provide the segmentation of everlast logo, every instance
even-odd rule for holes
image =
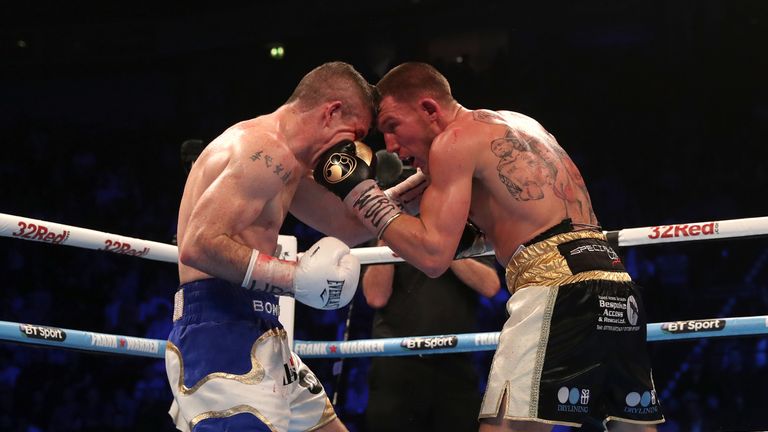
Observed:
[[[31,338],[40,339],[51,341],[62,342],[66,339],[67,335],[63,330],[58,328],[48,327],[26,324],[20,324],[19,327],[20,332],[24,335]]]
[[[30,240],[44,242],[54,244],[60,244],[67,241],[70,235],[70,231],[66,230],[59,232],[54,231],[43,225],[38,225],[21,221],[18,222],[19,230],[12,233],[12,236]]]
[[[690,237],[714,235],[719,233],[719,224],[715,222],[708,222],[710,223],[696,224],[687,224],[664,226],[659,226],[651,227],[651,234],[648,235],[648,238],[653,239],[667,238]]]
[[[324,308],[333,309],[338,309],[340,306],[340,302],[341,294],[343,289],[344,281],[335,281],[327,280],[328,286],[327,293],[328,297],[325,303]]]
[[[706,320],[699,320],[679,321],[664,323],[662,324],[661,329],[669,333],[687,333],[705,331],[719,331],[724,329],[726,325],[726,321],[721,319],[710,319]]]
[[[411,350],[424,350],[444,348],[453,348],[457,346],[458,340],[457,336],[422,337],[405,338],[401,343],[401,347]]]

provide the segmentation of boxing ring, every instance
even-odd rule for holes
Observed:
[[[419,355],[496,350],[500,332],[475,333],[341,341],[313,341],[293,340],[294,351],[304,358],[336,358]],[[172,263],[178,260],[177,246],[51,222],[0,213],[0,236],[57,245],[65,245]],[[62,328],[38,324],[0,321],[0,340],[16,343],[93,352],[156,358],[164,358],[166,344],[164,340]],[[768,237],[768,217],[749,218],[633,228],[605,232],[613,247],[626,247],[666,243]],[[648,342],[747,336],[768,334],[768,315],[701,319],[652,323],[647,325]],[[367,247],[351,249],[363,265],[402,262],[388,247]],[[292,340],[294,315],[293,298],[280,297],[281,312],[280,319]],[[296,250],[296,238],[280,235],[280,259],[297,260],[299,254]]]

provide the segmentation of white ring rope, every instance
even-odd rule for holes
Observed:
[[[178,248],[173,245],[140,239],[62,224],[0,213],[0,236],[47,243],[55,245],[66,245],[88,249],[98,250],[146,258],[152,260],[176,263],[178,259]]]
[[[0,213],[0,236],[59,245],[63,244],[168,262],[178,262],[178,250],[176,246],[45,221]],[[164,341],[105,334],[44,326],[0,321],[0,339],[29,344],[50,345],[73,349],[145,356],[160,358],[164,351]],[[498,338],[497,332],[455,335],[449,336],[458,345],[447,348],[432,349],[432,340],[443,340],[446,336],[424,336],[420,337],[329,342],[296,341],[296,348],[307,357],[355,357],[359,356],[423,354],[421,346],[430,345],[430,353],[485,350],[495,349]],[[630,246],[661,243],[763,236],[768,235],[768,217],[740,219],[625,229],[605,233],[621,246]],[[742,336],[768,333],[768,316],[681,321],[666,323],[648,324],[648,341],[729,336]],[[403,261],[388,246],[351,249],[363,264],[371,264]],[[408,344],[419,346],[415,351]]]
[[[669,225],[625,229],[606,232],[607,236],[618,235],[618,245],[622,247],[674,242],[681,242],[759,236],[768,235],[768,217],[749,218]]]
[[[178,251],[177,246],[51,222],[0,213],[0,236],[98,250],[174,263],[178,261]],[[768,217],[756,217],[739,219],[632,228],[605,232],[609,238],[617,238],[619,247],[675,242],[680,242],[748,237],[768,236]],[[366,247],[352,249],[352,254],[358,257],[362,264],[375,264],[399,262],[404,261],[388,247]],[[482,255],[493,255],[492,251]]]

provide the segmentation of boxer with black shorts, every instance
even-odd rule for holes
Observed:
[[[532,418],[551,423],[580,426],[586,417],[607,421],[613,420],[640,425],[658,423],[661,414],[645,347],[647,322],[639,290],[625,270],[622,263],[601,232],[593,229],[575,230],[569,218],[525,244],[511,259],[507,267],[507,285],[513,295],[507,306],[510,317],[502,330],[480,413],[480,418],[493,418],[501,414],[506,418]]]
[[[376,85],[380,98],[377,122],[388,151],[409,159],[430,178],[421,198],[418,217],[405,213],[370,179],[350,175],[355,184],[322,183],[342,199],[346,208],[404,259],[432,277],[442,274],[454,259],[494,248],[498,262],[507,268],[508,287],[513,294],[507,305],[510,317],[501,334],[480,416],[480,431],[549,431],[554,424],[575,425],[602,420],[611,431],[655,431],[655,425],[664,421],[654,387],[645,344],[645,320],[640,293],[601,234],[585,182],[575,164],[551,134],[532,118],[512,111],[467,110],[453,98],[448,80],[433,67],[423,63],[405,63],[389,71]],[[324,157],[317,164],[327,164]]]

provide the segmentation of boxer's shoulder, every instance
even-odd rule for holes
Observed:
[[[229,162],[229,167],[232,172],[250,179],[256,176],[263,186],[268,186],[273,183],[277,186],[285,185],[289,181],[304,172],[295,155],[280,135],[269,130],[259,130],[249,129],[245,131],[236,132],[230,137]]]

